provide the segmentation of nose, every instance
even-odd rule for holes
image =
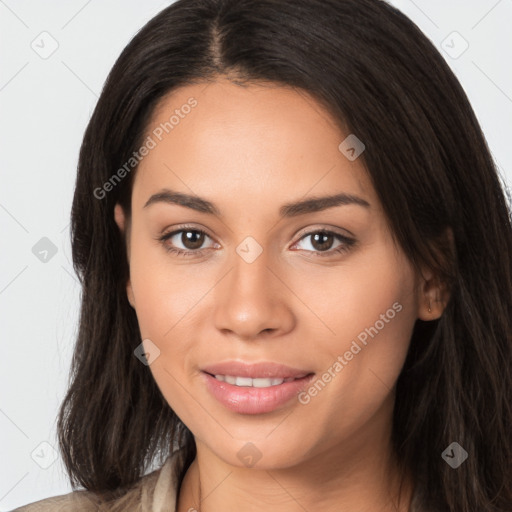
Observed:
[[[293,294],[286,284],[285,276],[281,275],[274,264],[272,269],[269,265],[269,258],[265,250],[255,260],[249,263],[236,254],[232,260],[232,265],[227,275],[215,288],[214,305],[215,303],[214,319],[215,327],[225,335],[246,340],[255,340],[263,337],[267,338],[282,335],[292,330],[295,324],[295,317],[291,308],[291,302]]]

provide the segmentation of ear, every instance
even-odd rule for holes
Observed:
[[[122,207],[119,203],[116,203],[114,209],[114,215],[115,221],[119,228],[121,232],[121,233],[125,234],[125,215],[124,211]]]
[[[448,301],[449,295],[447,291],[439,282],[432,272],[424,272],[418,291],[417,301],[418,305],[418,318],[425,321],[429,321],[436,320],[441,317]]]
[[[127,248],[127,254],[128,264],[130,263],[130,259],[129,238],[129,233],[126,232],[127,225],[125,212],[120,204],[116,203],[114,210],[114,215],[115,221],[126,242]],[[128,278],[126,286],[127,297],[129,302],[134,309],[135,307],[135,301],[131,284],[131,280]]]
[[[451,295],[447,285],[440,280],[439,276],[435,275],[432,270],[423,268],[421,273],[419,286],[417,288],[418,318],[425,321],[437,320],[441,317],[445,309]],[[450,249],[452,254],[454,254],[454,240],[452,231],[449,227],[445,233],[445,243]]]

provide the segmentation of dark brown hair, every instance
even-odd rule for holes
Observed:
[[[362,158],[396,239],[415,268],[425,265],[450,287],[451,297],[441,318],[431,322],[417,320],[405,363],[397,383],[393,427],[393,446],[403,471],[413,475],[423,511],[512,511],[512,296],[512,219],[500,176],[465,92],[439,52],[412,21],[382,0],[178,0],[148,22],[126,47],[111,70],[86,131],[80,153],[71,222],[73,264],[83,287],[78,335],[73,357],[70,387],[60,409],[58,421],[59,443],[71,483],[95,492],[120,491],[139,479],[158,455],[163,460],[177,445],[182,447],[177,475],[180,481],[196,454],[193,435],[166,403],[149,370],[132,353],[141,341],[136,315],[125,297],[128,272],[125,243],[114,221],[113,206],[119,201],[129,217],[132,182],[136,168],[101,198],[96,193],[141,145],[150,117],[162,97],[178,87],[227,76],[241,84],[262,81],[289,86],[309,93],[367,146]],[[470,454],[467,460],[454,470],[441,458],[441,452],[455,440]],[[448,228],[454,237],[451,246],[445,235]]]

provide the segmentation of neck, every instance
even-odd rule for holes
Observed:
[[[268,509],[284,512],[295,512],[307,510],[322,510],[326,512],[367,512],[377,510],[384,512],[405,512],[409,510],[412,494],[412,478],[405,476],[400,496],[400,474],[391,446],[391,420],[383,424],[367,425],[342,442],[318,450],[314,456],[305,457],[301,463],[288,468],[265,469],[238,467],[226,463],[206,445],[196,439],[197,455],[187,471],[181,487],[177,512],[211,512],[221,510],[236,510],[240,512],[250,512]]]

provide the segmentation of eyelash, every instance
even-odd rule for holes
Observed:
[[[200,256],[207,249],[191,250],[178,249],[164,243],[169,239],[179,233],[187,232],[188,231],[206,235],[211,238],[205,231],[192,227],[182,226],[177,230],[163,235],[157,238],[162,244],[167,252],[172,253],[178,256],[183,257]],[[327,257],[346,252],[357,242],[353,239],[332,231],[321,229],[303,234],[297,243],[303,239],[318,233],[332,235],[344,244],[335,249],[331,249],[327,251],[306,251],[311,252],[317,257]]]

